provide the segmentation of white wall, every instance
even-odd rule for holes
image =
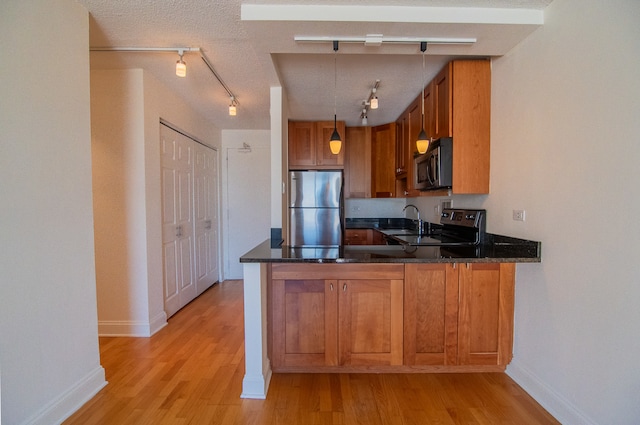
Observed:
[[[270,87],[270,115],[271,123],[270,136],[271,158],[271,213],[270,224],[272,228],[283,228],[283,213],[286,203],[285,193],[282,185],[286,185],[287,171],[283,164],[288,164],[288,159],[287,150],[282,148],[287,145],[285,137],[288,137],[287,127],[288,106],[286,100],[283,96],[284,92],[282,87]]]
[[[640,54],[640,2],[633,0],[604,2],[593,0],[556,0],[545,10],[545,25],[507,55],[493,62],[491,193],[486,199],[489,231],[542,241],[542,263],[517,266],[515,356],[507,372],[564,424],[637,424],[640,420],[640,369],[637,364],[640,354],[640,246],[637,242],[640,235],[640,167]],[[526,209],[526,222],[514,222],[511,218],[512,209]]]
[[[223,211],[221,216],[223,225],[223,279],[242,279],[239,257],[260,243],[270,238],[270,230],[273,198],[271,191],[274,177],[272,173],[273,167],[272,163],[271,130],[223,130],[222,135],[222,178],[221,187]],[[229,152],[235,157],[231,167],[241,167],[230,171]],[[252,149],[244,154],[236,154],[243,151],[244,142]],[[262,180],[257,170],[267,170]],[[259,198],[263,198],[265,202],[255,202]],[[237,177],[229,178],[230,174]]]
[[[162,278],[161,195],[159,131],[159,122],[162,118],[213,147],[220,146],[220,131],[192,110],[183,99],[170,91],[148,72],[139,69],[129,70],[91,70],[92,127],[95,227],[99,325],[101,335],[149,336],[166,324]]]
[[[48,424],[61,422],[106,384],[99,360],[92,216],[88,30],[88,12],[72,0],[43,0],[26,2],[12,1],[0,3],[0,50],[5,60],[0,61],[0,145],[0,232],[3,246],[0,256],[0,362],[2,366],[2,421],[6,424]]]
[[[93,193],[95,232],[96,271],[99,329],[101,335],[147,335],[151,333],[149,312],[145,241],[146,237],[145,225],[144,123],[143,70],[110,71],[91,70],[92,157],[93,161]],[[166,316],[160,322],[166,324]]]

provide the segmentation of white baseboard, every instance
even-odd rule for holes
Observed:
[[[563,425],[595,425],[597,424],[568,400],[546,384],[530,371],[513,359],[506,371],[508,375]]]
[[[245,375],[243,379],[242,392],[240,397],[244,399],[266,399],[266,398],[272,375],[270,364],[268,364],[264,375],[250,376]]]
[[[66,419],[79,409],[88,401],[96,395],[108,383],[105,379],[105,370],[100,365],[66,391],[61,394],[24,422],[23,425],[43,425],[60,424]]]
[[[135,337],[148,337],[154,334],[167,325],[167,317],[165,312],[161,312],[148,322],[140,321],[98,321],[98,335],[104,337],[114,337],[118,336]]]
[[[158,314],[150,320],[150,332],[149,336],[153,335],[168,324],[166,312],[162,311],[162,312]]]

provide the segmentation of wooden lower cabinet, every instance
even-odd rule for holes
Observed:
[[[373,245],[373,229],[345,229],[345,245]]]
[[[421,365],[458,366],[497,366],[503,369],[512,359],[515,269],[513,263],[440,264],[407,264],[405,274],[404,333],[404,365],[417,366]]]
[[[273,264],[272,271],[270,312],[272,341],[270,357],[273,371],[315,371],[350,367],[361,368],[402,365],[402,327],[403,281],[404,265],[374,265],[370,264],[346,265],[281,265]]]
[[[269,318],[270,358],[274,372],[360,371],[385,372],[502,371],[512,359],[515,263],[495,263],[448,264],[444,263],[372,264],[299,264],[273,263],[271,267],[271,281],[269,287]]]
[[[281,366],[313,367],[326,366],[334,366],[338,364],[337,355],[337,281],[304,279],[273,279],[272,288],[273,345],[271,359],[274,370]]]
[[[347,366],[367,365],[402,365],[403,341],[402,337],[403,319],[403,279],[351,279],[338,281],[338,330],[339,364]]]
[[[405,271],[404,334],[404,364],[409,365],[457,365],[458,292],[458,281],[457,270],[450,264],[435,263],[433,264],[407,264]]]
[[[469,265],[459,264],[459,299],[458,326],[458,365],[491,365],[506,366],[512,358],[515,276],[515,263],[474,263]]]

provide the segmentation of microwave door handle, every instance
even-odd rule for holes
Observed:
[[[433,185],[435,182],[435,166],[436,160],[435,162],[434,157],[433,155],[428,158],[428,164],[427,177],[429,181],[429,185]]]

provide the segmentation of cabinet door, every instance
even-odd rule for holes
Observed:
[[[453,63],[449,63],[433,80],[433,122],[434,138],[449,137],[453,136],[452,121],[452,92],[451,88]]]
[[[489,193],[490,185],[490,118],[491,96],[491,71],[489,62],[482,60],[461,60],[453,62],[452,84],[450,84],[454,99],[452,118],[453,124],[449,123],[453,130],[453,193],[466,194]]]
[[[272,310],[273,318],[272,333],[273,337],[272,358],[272,365],[275,371],[279,367],[302,366],[334,366],[338,364],[337,357],[337,280],[272,280]]]
[[[395,175],[394,168],[395,162],[394,158],[395,154],[395,149],[396,127],[395,123],[391,123],[380,126],[374,127],[371,132],[372,136],[372,164],[371,173],[372,197],[379,198],[385,198],[394,197],[395,193]]]
[[[372,280],[339,280],[339,341],[340,365],[401,365],[403,360],[402,334],[403,316],[403,280],[370,279]]]
[[[334,166],[337,168],[343,168],[344,164],[344,153],[348,142],[346,138],[345,126],[343,121],[336,122],[336,127],[342,139],[342,147],[340,153],[336,155],[331,152],[329,142],[334,129],[334,121],[324,121],[316,123],[316,135],[315,139],[316,147],[316,165],[321,166]]]
[[[434,85],[431,81],[425,88],[424,93],[424,121],[423,123],[425,131],[428,137],[435,138],[435,127],[434,98]]]
[[[372,245],[373,233],[372,229],[345,229],[345,245]]]
[[[447,264],[406,264],[405,269],[404,332],[404,365],[455,365],[457,361],[458,282],[458,273],[454,266]]]
[[[407,173],[406,165],[408,156],[407,151],[407,129],[408,115],[402,115],[396,122],[396,147],[395,156],[396,168],[396,177]]]
[[[345,164],[344,168],[345,182],[345,198],[371,198],[371,132],[370,127],[348,127],[346,130],[346,138],[349,142],[343,147],[345,151]]]
[[[512,357],[514,298],[515,264],[509,263],[500,264],[494,263],[484,264],[478,263],[459,265],[459,287],[460,293],[458,327],[458,363],[462,365],[507,365]]]
[[[315,125],[313,122],[289,122],[288,129],[288,146],[289,166],[312,166],[316,164],[316,149],[315,136],[316,138]]]

